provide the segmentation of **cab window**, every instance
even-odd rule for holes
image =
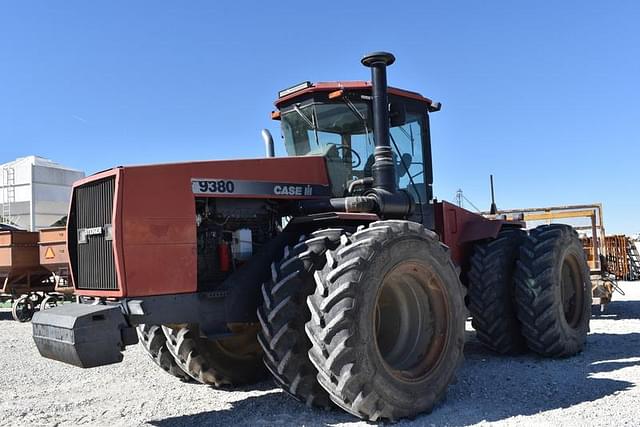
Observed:
[[[390,137],[392,147],[396,153],[396,162],[397,184],[399,189],[404,189],[413,194],[417,192],[421,200],[425,201],[427,196],[425,184],[424,169],[422,146],[422,133],[424,118],[424,113],[410,112],[406,112],[406,118],[403,124],[396,126],[390,127]]]

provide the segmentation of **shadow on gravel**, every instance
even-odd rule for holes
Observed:
[[[597,333],[589,335],[585,351],[569,359],[546,359],[531,355],[515,357],[499,357],[487,350],[475,339],[470,339],[465,348],[466,361],[459,375],[460,382],[450,388],[447,401],[442,404],[430,415],[419,417],[419,421],[441,425],[460,425],[496,421],[519,415],[527,416],[550,410],[567,408],[580,403],[592,401],[632,388],[636,385],[627,381],[602,378],[603,374],[627,367],[640,365],[640,333],[618,334]]]
[[[11,320],[9,321],[14,321],[14,320],[10,311],[0,311],[0,321]]]
[[[592,310],[592,318],[596,319],[611,320],[640,319],[640,301],[619,301],[613,300],[606,308],[604,312],[601,312],[599,308],[594,306]]]
[[[512,357],[498,356],[484,348],[470,332],[465,349],[465,362],[458,376],[458,382],[450,387],[447,399],[436,408],[432,414],[425,414],[413,420],[403,420],[394,425],[463,425],[496,421],[520,415],[525,416],[556,409],[567,408],[583,402],[593,401],[631,388],[634,384],[627,381],[601,378],[603,374],[627,367],[640,365],[640,333],[620,334],[597,333],[589,335],[587,348],[583,353],[568,359],[546,359],[531,355]],[[271,391],[272,383],[266,382],[244,390],[263,390],[267,393],[230,403],[231,407],[226,409],[151,421],[153,426],[239,425],[327,425],[360,421],[339,410],[327,411],[309,409],[278,390]],[[640,313],[640,307],[634,313]]]
[[[288,426],[293,425],[318,426],[324,426],[330,423],[348,422],[357,420],[345,413],[308,408],[301,403],[294,400],[275,386],[272,382],[268,381],[251,388],[234,389],[234,391],[251,390],[264,390],[268,392],[259,396],[253,396],[230,403],[230,408],[221,410],[206,412],[163,419],[147,421],[150,425],[167,427],[180,426]]]
[[[220,388],[216,388],[215,386],[209,386],[213,389],[218,390],[227,390],[231,392],[241,392],[264,391],[277,390],[278,386],[272,381],[268,379],[259,382],[254,384],[234,387],[224,386]]]

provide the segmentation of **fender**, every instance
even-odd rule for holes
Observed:
[[[474,242],[486,239],[491,239],[496,238],[498,234],[503,227],[514,227],[523,228],[525,223],[518,221],[510,221],[499,219],[489,219],[479,214],[471,212],[467,210],[445,201],[434,202],[435,230],[440,237],[441,241],[449,247],[451,251],[451,256],[455,264],[464,268],[464,264],[469,258],[471,249]]]

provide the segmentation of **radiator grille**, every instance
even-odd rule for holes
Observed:
[[[116,274],[114,253],[111,240],[105,239],[104,225],[111,225],[115,190],[115,177],[105,179],[87,184],[75,189],[72,209],[74,216],[69,223],[69,238],[75,240],[75,254],[69,254],[73,257],[75,286],[79,289],[96,290],[117,290],[118,286]],[[78,238],[78,230],[95,228],[101,227],[103,232],[95,233],[86,238],[86,243],[81,243]]]

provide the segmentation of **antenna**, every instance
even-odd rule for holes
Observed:
[[[491,197],[491,201],[490,214],[494,215],[497,214],[497,207],[495,202],[494,185],[493,175],[491,173],[490,178]]]

